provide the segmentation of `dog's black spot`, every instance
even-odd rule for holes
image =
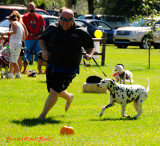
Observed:
[[[129,102],[128,98],[126,101],[127,105]]]
[[[111,84],[114,85],[115,84],[114,81],[111,81]]]
[[[113,95],[113,98],[115,98],[115,92]]]
[[[141,102],[143,102],[142,99]]]
[[[112,88],[112,85],[110,85],[110,88]]]
[[[129,94],[128,96],[130,99],[131,95],[131,94]]]
[[[130,100],[127,99],[126,103],[129,103],[133,101],[135,99],[133,98]]]
[[[139,95],[135,100],[137,102],[140,97]]]
[[[122,104],[122,102],[119,103]]]

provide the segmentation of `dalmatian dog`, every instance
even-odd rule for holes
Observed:
[[[9,49],[7,49],[6,47],[1,50],[0,51],[0,64],[1,78],[3,78],[3,73],[2,68],[5,68],[6,73],[6,77],[8,77],[8,73],[9,63],[9,59],[10,53]]]
[[[105,80],[101,80],[101,82],[97,84],[98,87],[102,87],[107,88],[110,92],[110,103],[103,107],[101,111],[99,116],[102,116],[105,109],[111,107],[116,103],[121,104],[122,109],[122,113],[121,113],[123,117],[130,117],[129,115],[125,115],[125,109],[127,104],[133,101],[133,103],[134,107],[138,114],[133,117],[135,119],[136,119],[141,115],[142,111],[142,103],[148,98],[149,86],[149,79],[147,79],[147,89],[144,87],[140,85],[128,85],[116,83],[114,80],[110,79],[103,79]]]
[[[121,85],[121,82],[122,80],[124,85],[125,83],[125,81],[129,81],[131,85],[131,83],[135,81],[132,80],[132,73],[130,71],[126,70],[124,70],[124,66],[121,64],[117,64],[114,68],[112,72],[113,74],[113,78],[114,76],[117,82],[119,81]]]

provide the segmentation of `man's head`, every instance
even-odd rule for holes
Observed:
[[[27,8],[30,13],[34,13],[35,11],[35,4],[33,2],[29,2]]]
[[[60,18],[60,24],[63,29],[64,30],[68,30],[73,26],[74,20],[74,14],[72,10],[70,9],[66,9],[64,10],[63,10],[61,15]]]

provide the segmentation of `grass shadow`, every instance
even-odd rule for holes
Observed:
[[[120,117],[122,118],[105,118],[93,119],[89,120],[92,121],[121,121],[119,120],[125,121],[136,120],[138,119],[133,118],[129,117],[131,118],[124,118]]]
[[[19,125],[30,127],[38,125],[53,124],[58,124],[62,123],[62,121],[53,119],[54,118],[50,117],[43,120],[40,120],[36,118],[26,118],[22,120],[12,120],[12,123]]]
[[[46,81],[39,81],[39,83],[46,83]]]

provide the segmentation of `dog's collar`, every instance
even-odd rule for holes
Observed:
[[[124,71],[123,73],[118,75],[122,78],[124,76],[125,72]]]

